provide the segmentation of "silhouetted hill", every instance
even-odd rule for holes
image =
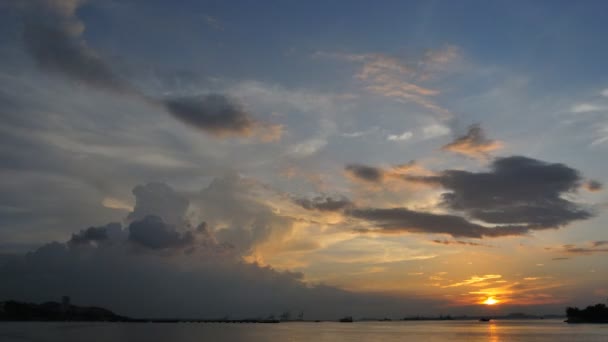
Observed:
[[[0,302],[0,320],[8,321],[126,321],[131,320],[126,317],[117,315],[106,309],[95,307],[82,307],[71,305],[66,305],[56,302],[48,302],[40,304],[18,302],[14,301],[8,301],[4,302]]]
[[[608,323],[608,307],[604,304],[597,304],[593,306],[589,306],[585,309],[581,310],[575,307],[568,307],[566,311],[568,319],[567,318],[566,322],[571,323]]]

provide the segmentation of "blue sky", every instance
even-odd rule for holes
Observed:
[[[393,298],[434,310],[484,310],[480,303],[492,296],[507,308],[554,312],[563,306],[605,298],[606,213],[606,154],[608,146],[608,95],[605,1],[536,1],[524,2],[490,1],[305,1],[179,1],[32,0],[0,5],[0,147],[0,255],[64,253],[65,262],[82,255],[94,255],[82,269],[122,258],[135,269],[156,261],[168,279],[180,279],[181,273],[172,268],[199,270],[201,283],[220,273],[224,282],[249,274],[253,283],[269,271],[290,287],[315,289],[275,298],[277,307],[306,298],[326,298],[325,285],[355,297],[361,313],[376,310],[363,304]],[[22,280],[16,278],[0,295],[16,294]],[[91,294],[77,288],[84,301],[96,302]],[[22,299],[44,299],[34,289]],[[23,274],[37,269],[25,261]]]

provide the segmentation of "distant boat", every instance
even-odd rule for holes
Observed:
[[[487,322],[491,321],[491,318],[480,318],[479,321],[482,322]]]
[[[352,316],[346,316],[348,317],[341,318],[339,321],[339,322],[346,323],[352,323],[353,321],[353,320]]]

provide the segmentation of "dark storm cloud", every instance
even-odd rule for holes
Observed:
[[[148,215],[141,220],[132,222],[128,227],[129,233],[128,240],[138,245],[152,249],[158,249],[181,248],[187,247],[193,244],[195,240],[193,232],[189,231],[182,232],[178,232],[174,226],[166,223],[158,216]]]
[[[244,110],[240,104],[234,100],[220,94],[211,94],[198,96],[171,98],[164,101],[164,104],[169,112],[178,119],[187,124],[210,133],[219,135],[226,134],[237,134],[248,135],[255,124],[248,113]]]
[[[353,204],[347,197],[342,197],[318,196],[311,199],[309,198],[298,198],[294,199],[294,202],[304,208],[309,210],[330,211],[338,211],[352,207]]]
[[[415,211],[404,208],[361,208],[359,209],[354,209],[348,212],[350,216],[368,221],[374,224],[375,229],[359,229],[360,232],[397,233],[407,232],[414,233],[429,233],[446,234],[457,237],[481,238],[485,236],[492,237],[516,235],[520,235],[529,231],[529,228],[524,226],[511,226],[487,227],[470,222],[462,217],[454,215],[446,215]]]
[[[437,176],[409,178],[412,180],[439,185],[448,190],[443,196],[443,204],[452,210],[464,212],[469,217],[494,224],[524,224],[534,228],[556,228],[577,220],[583,220],[591,217],[593,213],[579,204],[563,198],[564,195],[574,193],[581,187],[583,179],[578,171],[563,164],[546,162],[521,156],[494,159],[489,172],[472,172],[456,170],[447,170]]]
[[[381,182],[383,178],[384,174],[382,169],[370,166],[358,164],[350,164],[345,167],[345,169],[349,174],[358,179],[369,182],[376,183]]]
[[[488,153],[502,147],[502,143],[498,141],[489,139],[486,136],[483,130],[479,124],[475,124],[470,126],[466,134],[457,138],[452,142],[443,146],[441,149],[477,158],[482,157],[487,157]]]

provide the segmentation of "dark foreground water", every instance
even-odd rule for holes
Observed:
[[[36,323],[20,322],[0,323],[0,342],[27,341],[69,342],[134,341],[156,342],[247,341],[257,342],[262,341],[274,342],[305,341],[323,342],[328,341],[448,341],[545,341],[549,342],[570,341],[608,341],[608,325],[569,325],[559,320],[505,320],[488,323],[475,321],[438,321],[416,322],[411,321],[336,323],[331,322],[313,323],[301,322],[273,324],[229,324],[207,323]]]

